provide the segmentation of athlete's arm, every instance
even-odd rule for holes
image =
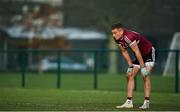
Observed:
[[[129,66],[132,66],[132,64],[133,66],[132,61],[128,53],[128,51],[119,44],[119,46],[121,50],[122,54],[126,61]]]
[[[144,63],[143,59],[138,46],[136,42],[136,40],[134,40],[131,44],[130,46],[134,53],[135,53],[136,57],[139,62],[141,67],[144,67],[145,66]]]

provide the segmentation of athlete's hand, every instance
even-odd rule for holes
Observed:
[[[147,69],[145,68],[147,67],[141,67],[141,74],[145,76],[146,77],[149,73]]]
[[[133,74],[133,66],[129,66],[127,70],[127,75],[129,73]]]

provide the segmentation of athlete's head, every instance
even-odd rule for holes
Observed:
[[[116,23],[112,25],[111,28],[113,37],[118,38],[122,37],[122,36],[124,32],[123,25],[120,23]]]

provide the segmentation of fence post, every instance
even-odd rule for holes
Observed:
[[[97,59],[98,51],[96,49],[94,52],[94,89],[97,89]]]
[[[175,73],[175,92],[178,93],[179,91],[179,50],[176,50],[176,56],[175,63],[176,63],[175,70],[176,68]]]
[[[57,88],[60,88],[61,86],[61,52],[58,48],[57,53],[57,68],[58,66],[57,73]]]
[[[26,56],[26,52],[25,49],[21,49],[23,50],[20,49],[20,55],[21,63],[21,67],[22,79],[21,84],[24,89],[25,87],[25,79],[26,81],[25,72],[25,68],[26,64],[25,66],[26,57],[24,56]]]

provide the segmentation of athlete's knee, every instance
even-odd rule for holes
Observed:
[[[144,83],[145,82],[150,82],[150,77],[148,76],[143,76]]]
[[[131,80],[134,79],[134,75],[130,74],[127,74],[127,80]]]

